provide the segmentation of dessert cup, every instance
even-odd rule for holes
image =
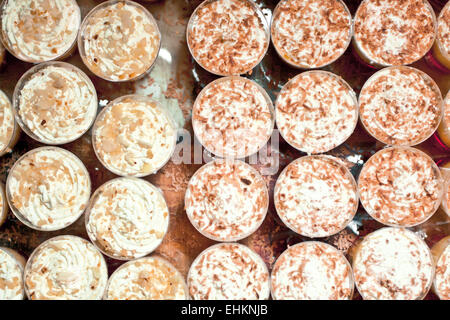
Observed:
[[[161,243],[167,231],[169,223],[169,214],[167,205],[162,192],[149,182],[137,178],[124,177],[111,180],[99,187],[92,196],[85,215],[86,230],[90,239],[99,250],[111,258],[122,260],[128,260],[142,257],[154,251]]]
[[[14,56],[23,61],[31,63],[39,63],[47,61],[64,59],[70,55],[75,48],[78,31],[81,23],[81,14],[79,6],[75,0],[5,0],[0,7],[1,31],[1,39],[6,49]]]
[[[6,182],[6,196],[12,212],[20,221],[29,227],[41,231],[51,231],[63,229],[77,220],[83,213],[88,204],[91,190],[91,183],[89,174],[83,163],[73,153],[61,148],[48,146],[33,149],[18,159],[11,169]]]
[[[442,202],[441,206],[442,208],[447,214],[450,218],[450,168],[447,166],[443,166],[445,167],[440,167],[440,171],[443,178],[443,185],[444,189]]]
[[[191,266],[188,275],[188,285],[190,296],[195,300],[268,300],[270,293],[270,277],[266,265],[260,256],[244,245],[236,243],[220,243],[212,246],[203,251],[194,261]]]
[[[432,48],[432,53],[433,57],[437,60],[440,65],[447,69],[448,72],[450,72],[450,1],[446,1],[448,2],[440,12],[437,22],[437,34],[435,42]]]
[[[341,252],[328,244],[316,241],[306,241],[292,246],[285,250],[277,260],[274,265],[271,275],[271,293],[274,300],[351,300],[354,292],[354,286],[353,273],[350,264]]]
[[[15,120],[12,105],[9,99],[4,92],[0,90],[0,157],[12,151],[13,148],[16,144],[20,136],[20,129]]]
[[[128,95],[116,99],[109,103],[98,115],[93,127],[92,141],[94,150],[98,159],[109,171],[121,176],[143,177],[155,173],[167,163],[175,150],[177,135],[177,130],[170,114],[157,102],[145,96],[139,95]]]
[[[144,76],[151,71],[158,55],[161,43],[161,35],[155,20],[145,7],[133,1],[123,0],[110,0],[100,4],[90,11],[84,19],[78,37],[78,47],[82,60],[89,70],[102,79],[114,82],[135,81]]]
[[[434,260],[436,269],[435,270],[435,276],[432,288],[435,294],[442,300],[450,300],[450,236],[446,236],[434,245],[431,250]]]
[[[355,180],[348,169],[333,157],[320,155],[302,157],[289,164],[282,172],[277,180],[274,191],[274,201],[277,214],[285,225],[293,231],[304,236],[314,238],[331,236],[343,230],[353,218],[358,208],[358,201],[357,186]]]
[[[44,242],[35,249],[27,262],[24,273],[24,279],[25,291],[29,299],[34,300],[100,300],[104,295],[107,284],[108,276],[107,265],[101,253],[89,242],[76,236],[65,235],[52,238]]]
[[[446,96],[444,100],[443,117],[438,127],[437,132],[441,141],[449,148],[450,148],[450,91],[448,91]]]
[[[286,0],[279,2],[274,11],[271,24],[271,36],[272,42],[278,54],[284,62],[294,67],[305,69],[320,68],[329,65],[341,57],[348,47],[352,38],[352,16],[344,2],[340,0]]]
[[[5,191],[5,187],[3,183],[0,183],[0,226],[6,221],[7,215],[9,211],[9,208],[7,200]]]
[[[0,247],[0,300],[23,300],[25,296],[24,290],[23,279],[23,271],[26,262],[25,258],[16,251],[9,248],[4,247]]]
[[[264,220],[268,209],[269,199],[268,189],[264,180],[257,170],[240,160],[227,160],[219,159],[206,164],[197,171],[190,180],[185,196],[185,207],[188,218],[193,225],[202,235],[216,241],[236,241],[247,237],[258,229]]]
[[[443,100],[439,88],[433,79],[422,71],[411,67],[400,66],[385,68],[377,72],[368,79],[364,85],[359,96],[359,112],[362,125],[369,134],[382,143],[390,145],[414,146],[428,139],[436,130],[442,118],[443,112]]]
[[[432,285],[434,274],[433,259],[430,250],[424,241],[411,231],[403,228],[388,228],[380,229],[364,237],[363,241],[359,244],[354,252],[352,264],[356,286],[364,300],[420,300],[424,298]]]
[[[423,57],[431,48],[434,42],[436,35],[436,18],[433,9],[427,0],[407,0],[403,1],[389,0],[363,0],[359,6],[355,15],[354,22],[354,48],[361,59],[367,63],[377,68],[389,66],[394,66],[407,65],[417,61]]]
[[[156,256],[146,257],[130,261],[122,265],[113,273],[109,279],[104,299],[109,300],[185,300],[189,299],[189,293],[184,279],[180,272],[171,264],[166,260]]]
[[[14,91],[13,104],[15,117],[22,130],[33,139],[42,143],[50,145],[57,145],[69,143],[77,139],[87,132],[94,122],[97,113],[98,103],[96,90],[93,84],[83,71],[68,63],[62,62],[46,62],[35,66],[26,72],[19,80]]]
[[[276,100],[276,122],[281,135],[292,147],[309,154],[313,154],[326,152],[344,143],[353,132],[357,124],[358,118],[358,111],[356,95],[353,90],[341,77],[329,72],[316,70],[302,73],[296,76],[284,85]]]
[[[253,155],[266,145],[272,134],[274,126],[274,112],[272,103],[270,98],[263,88],[251,80],[235,76],[217,79],[206,86],[197,97],[194,104],[192,114],[192,122],[194,133],[202,145],[210,152],[220,157],[238,159]]]
[[[192,56],[199,65],[210,73],[221,76],[238,75],[251,72],[254,67],[259,64],[267,52],[270,40],[270,33],[268,24],[263,13],[253,1],[247,0],[204,0],[194,11],[189,20],[186,33],[188,47]]]

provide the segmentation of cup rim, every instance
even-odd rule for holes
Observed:
[[[13,130],[10,138],[9,138],[7,143],[3,149],[0,149],[0,157],[8,152],[8,148],[10,148],[12,143],[15,139],[15,137],[19,134],[20,130],[17,122],[15,118],[15,114],[13,104],[7,95],[0,88],[0,99],[3,98],[9,103],[9,107],[11,111],[12,115],[13,126]]]

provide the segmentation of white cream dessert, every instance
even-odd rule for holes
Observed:
[[[437,35],[437,40],[439,44],[440,49],[442,50],[444,55],[450,59],[450,2],[447,2],[446,6],[442,9],[440,13],[438,18]]]
[[[272,297],[276,300],[351,300],[354,289],[354,284],[352,270],[349,263],[341,252],[328,244],[314,241],[306,241],[290,247],[277,259],[271,274],[271,279]]]
[[[24,258],[14,251],[8,248],[0,247],[0,300],[24,300],[23,270],[25,262]]]
[[[356,48],[365,60],[370,63],[382,66],[399,65],[404,65],[413,63],[423,57],[430,49],[434,43],[436,32],[436,19],[433,9],[426,0],[406,0],[402,1],[392,0],[364,0],[360,5],[355,15],[354,22],[354,36]]]
[[[117,259],[133,259],[147,255],[159,246],[168,228],[169,214],[167,205],[161,191],[147,181],[135,178],[118,178],[107,182],[97,189],[92,197],[86,213],[86,228],[89,236],[94,244],[107,255]]]
[[[409,67],[391,67],[380,70],[367,80],[363,87],[359,96],[359,105],[361,121],[367,131],[380,142],[391,145],[405,145],[410,146],[418,144],[430,137],[435,131],[442,117],[442,108],[443,100],[439,89],[433,79],[423,72],[417,69]]]
[[[433,285],[433,289],[436,294],[442,300],[450,300],[450,236],[446,236],[434,245],[431,250],[434,258],[435,264],[435,276]]]
[[[63,149],[54,147],[42,147],[30,151],[24,155],[15,163],[8,176],[6,185],[8,201],[13,212],[20,221],[32,228],[44,231],[58,230],[68,226],[77,220],[86,208],[90,197],[91,186],[89,174],[81,161],[73,154]]]
[[[310,71],[299,74],[284,85],[276,100],[276,122],[282,136],[293,147],[307,153],[320,153],[328,151],[342,144],[353,132],[357,124],[358,116],[356,95],[349,85],[340,77],[332,73],[321,71]]]
[[[181,274],[175,267],[165,260],[158,257],[146,257],[125,263],[114,272],[109,279],[105,299],[110,300],[187,300],[189,296],[186,284]]]
[[[24,275],[25,290],[29,298],[33,300],[100,300],[103,296],[106,288],[108,277],[107,265],[101,253],[89,242],[81,238],[73,236],[59,236],[48,240],[35,249],[27,263]]]
[[[448,91],[444,100],[443,115],[443,117],[438,127],[437,132],[441,140],[446,146],[450,148],[450,91]]]
[[[201,167],[190,180],[185,197],[185,207],[188,218],[198,231],[209,238],[219,241],[236,241],[246,237],[255,231],[262,223],[266,215],[269,201],[268,191],[265,182],[259,173],[249,165],[241,161],[233,160],[216,160]]]
[[[424,241],[411,231],[401,228],[382,228],[366,236],[362,242],[358,246],[353,259],[353,268],[355,281],[358,289],[363,298],[367,300],[414,300],[423,299],[429,290],[434,276],[434,269],[432,257],[430,250]]]
[[[266,144],[272,133],[274,125],[273,105],[266,92],[256,83],[248,79],[233,76],[233,77],[220,78],[212,82],[201,91],[194,104],[192,114],[192,122],[194,131],[201,144],[209,151],[219,156],[229,158],[242,158],[254,154]]]
[[[93,132],[93,146],[98,158],[107,169],[118,175],[142,177],[157,172],[170,158],[175,148],[177,131],[174,124],[168,113],[156,102],[144,96],[130,95],[116,99],[103,109],[95,121]]]
[[[187,33],[187,41],[190,51],[194,58],[203,68],[212,73],[224,76],[244,74],[252,70],[263,58],[268,48],[270,37],[267,22],[259,8],[251,0],[205,0],[193,13],[188,24]]]
[[[365,164],[359,176],[358,185],[361,203],[369,215],[378,221],[386,225],[410,227],[424,222],[432,216],[440,205],[443,193],[443,180],[438,168],[432,159],[423,152],[413,148],[395,147],[381,150],[372,156]]]
[[[87,16],[83,22],[79,37],[79,50],[84,63],[95,74],[104,79],[112,81],[126,81],[135,79],[149,71],[158,56],[161,38],[157,25],[151,14],[142,6],[132,1],[107,1],[94,8]]]
[[[3,42],[7,49],[15,56],[21,60],[33,63],[38,63],[55,59],[60,58],[69,53],[75,44],[78,32],[81,22],[81,15],[79,6],[75,0],[5,0],[2,5],[1,28],[1,34]]]
[[[188,286],[191,297],[196,300],[264,300],[269,298],[270,290],[269,273],[265,264],[260,256],[247,247],[237,243],[224,243],[211,246],[200,254],[191,265],[188,275]]]
[[[288,63],[294,66],[302,68],[318,68],[330,64],[341,56],[347,48],[351,40],[352,32],[352,17],[345,4],[339,0],[287,0],[280,1],[274,11],[271,26],[272,41],[279,55]]]
[[[92,124],[96,116],[98,103],[95,87],[86,75],[79,69],[67,63],[57,62],[49,62],[30,69],[19,82],[15,90],[15,107],[17,115],[20,119],[19,123],[24,131],[28,133],[31,137],[43,143],[50,144],[62,144],[74,141],[85,133]]]
[[[9,99],[4,92],[0,90],[0,155],[4,154],[11,151],[11,145],[14,139],[14,135],[16,134],[16,126],[12,107],[11,103]]]
[[[337,233],[345,228],[355,215],[358,206],[357,185],[349,170],[332,157],[326,156],[306,156],[298,159],[289,164],[280,175],[276,183],[274,194],[274,199],[276,210],[282,221],[295,232],[308,237],[326,237]]]

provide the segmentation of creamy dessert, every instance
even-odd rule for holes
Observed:
[[[112,0],[103,3],[92,9],[83,21],[79,35],[78,44],[81,57],[86,66],[96,75],[106,80],[113,81],[126,81],[135,80],[150,71],[158,55],[161,40],[161,36],[156,22],[151,14],[141,5],[132,1],[120,1]]]
[[[25,259],[18,253],[14,250],[4,247],[0,247],[0,300],[23,300],[25,295],[24,293],[23,276],[23,270],[25,266]]]
[[[12,105],[9,99],[4,92],[0,90],[0,156],[12,151],[12,149],[16,143],[20,135],[20,131],[15,121]]]
[[[271,289],[273,299],[278,300],[351,300],[354,289],[353,273],[349,263],[342,253],[333,247],[325,243],[314,241],[306,241],[290,247],[282,253],[275,263],[271,275]]]
[[[272,133],[274,125],[274,114],[272,102],[263,88],[251,80],[239,77],[227,77],[214,80],[202,90],[195,101],[192,113],[192,123],[196,137],[207,150],[221,157],[232,158],[244,158],[258,152],[268,141]]]
[[[394,66],[410,64],[422,58],[431,48],[434,42],[436,33],[436,18],[433,9],[427,0],[406,0],[402,1],[392,0],[364,0],[360,5],[355,15],[354,22],[354,37],[356,50],[363,60],[370,64],[377,66]]]
[[[289,164],[281,173],[276,183],[274,193],[274,200],[276,211],[283,222],[293,231],[307,237],[325,237],[335,234],[344,229],[353,218],[358,208],[358,199],[356,182],[348,169],[331,156],[306,156],[298,159]]]
[[[66,150],[55,147],[42,147],[30,151],[17,160],[7,177],[6,191],[9,204],[14,215],[23,223],[31,228],[43,231],[50,231],[62,229],[76,221],[84,211],[88,203],[91,190],[91,184],[89,174],[82,162],[73,154]]]
[[[270,292],[270,288],[269,273],[265,264],[261,257],[246,246],[236,243],[224,243],[211,246],[205,250],[195,259],[190,268],[188,275],[188,284],[190,296],[196,300],[265,300],[269,298]]]
[[[117,175],[142,177],[156,172],[168,161],[173,154],[176,142],[177,133],[175,125],[170,116],[157,102],[145,96],[135,95],[128,95],[117,99],[109,103],[98,116],[94,124],[92,137],[94,150],[98,158],[106,168]]]
[[[304,68],[319,68],[327,65],[338,59],[345,51],[350,43],[352,35],[352,17],[345,4],[340,0],[287,0],[279,2],[274,11],[272,18],[271,28],[272,42],[275,48],[282,59],[289,64],[295,67]]]
[[[89,242],[81,238],[74,236],[65,235],[52,238],[46,241],[36,248],[30,257],[25,268],[24,277],[25,290],[29,299],[36,300],[100,300],[104,295],[107,284],[108,276],[107,265],[101,253]]]
[[[431,250],[432,254],[434,258],[435,266],[435,276],[433,284],[433,290],[436,294],[441,300],[450,300],[450,236],[446,236],[434,245]]]
[[[4,0],[1,9],[1,35],[3,43],[10,53],[22,61],[33,63],[37,63],[64,58],[70,54],[75,45],[79,28],[81,23],[81,14],[79,6],[75,0]]]
[[[8,214],[9,208],[7,201],[5,190],[5,187],[3,183],[0,183],[0,226],[5,222]]]
[[[320,153],[328,151],[342,144],[353,132],[356,126],[358,118],[358,111],[356,95],[353,90],[343,79],[336,75],[325,71],[310,71],[299,74],[284,85],[276,100],[276,122],[281,135],[290,145],[299,150],[308,153]]]
[[[206,0],[194,11],[189,21],[187,29],[187,42],[190,52],[198,64],[209,72],[222,76],[237,75],[249,72],[260,62],[266,53],[269,45],[270,39],[269,27],[262,12],[252,0]]]
[[[185,205],[187,216],[196,229],[205,236],[216,241],[235,241],[245,238],[255,231],[262,224],[267,212],[269,201],[269,196],[266,184],[259,172],[246,163],[236,160],[216,160],[201,167],[190,180],[185,196]]]
[[[107,182],[97,189],[93,195],[86,213],[86,228],[91,241],[105,254],[116,259],[132,259],[144,256],[148,254],[158,247],[168,229],[169,215],[167,204],[160,190],[147,181],[135,178],[117,178]]]
[[[34,139],[40,142],[53,145],[68,143],[77,139],[89,129],[95,119],[98,104],[96,90],[90,79],[79,69],[70,64],[61,62],[48,62],[33,67],[21,78],[16,86],[14,96],[14,108],[18,119],[18,123],[25,132]]]
[[[448,1],[444,8],[440,12],[437,22],[437,33],[436,40],[433,46],[433,55],[438,61],[441,64],[450,70],[450,2]]]
[[[108,300],[187,300],[189,295],[186,284],[182,275],[174,266],[162,258],[156,257],[146,257],[125,263],[114,272],[109,279],[105,297]]]
[[[394,147],[381,150],[372,156],[365,164],[359,176],[358,185],[361,203],[368,214],[381,223],[392,226],[410,227],[423,223],[435,213],[441,203],[443,192],[443,181],[439,169],[431,158],[421,151],[413,148],[401,147]]]
[[[450,91],[448,91],[444,101],[443,113],[444,113],[443,117],[438,127],[437,131],[440,139],[446,146],[450,148]]]
[[[364,300],[419,300],[425,297],[431,286],[434,274],[434,266],[430,250],[424,241],[411,231],[403,228],[382,228],[366,236],[356,249],[353,259],[353,268],[355,283]]]
[[[369,78],[364,85],[359,96],[359,109],[361,122],[366,130],[376,139],[385,144],[410,146],[418,144],[430,137],[436,130],[442,117],[442,98],[439,88],[432,78],[423,72],[414,68],[401,66],[382,69]]]

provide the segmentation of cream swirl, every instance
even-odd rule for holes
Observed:
[[[263,300],[268,299],[270,292],[270,288],[269,273],[265,264],[261,257],[246,246],[235,243],[225,243],[212,246],[202,252],[191,265],[188,276],[188,284],[191,297],[196,300]]]
[[[328,151],[343,143],[354,131],[358,118],[356,95],[349,85],[341,78],[331,73],[322,71],[310,71],[298,75],[289,81],[282,89],[276,100],[276,122],[281,134],[286,141],[294,147],[304,152],[311,153],[320,153]]]
[[[16,88],[18,99],[17,111],[25,131],[31,132],[32,137],[44,143],[53,144],[61,144],[70,142],[78,138],[86,132],[94,121],[97,110],[97,96],[94,86],[87,76],[79,69],[66,63],[54,62],[40,65],[32,69],[24,76],[23,85]]]
[[[134,260],[124,264],[112,274],[109,280],[106,295],[106,299],[111,300],[183,300],[188,299],[188,291],[183,277],[175,267],[163,259],[156,257],[145,257],[145,258]]]
[[[76,221],[84,211],[88,203],[91,189],[89,174],[81,161],[73,154],[63,149],[54,147],[41,147],[27,153],[18,160],[13,167],[8,177],[6,186],[9,203],[14,214],[24,223],[33,228],[46,231],[61,229]]]
[[[60,236],[51,239],[45,242],[36,248],[26,265],[24,277],[25,287],[29,298],[35,300],[97,300],[102,298],[106,288],[108,277],[107,266],[101,253],[89,242],[81,238],[73,236]]]
[[[145,73],[153,64],[157,57],[161,38],[157,25],[150,13],[143,6],[131,1],[110,1],[95,7],[84,20],[80,33],[81,40],[79,44],[84,62],[89,69],[97,75],[108,80],[117,81],[131,80]]]
[[[161,192],[149,182],[135,178],[119,178],[110,181],[101,186],[92,197],[86,216],[86,228],[91,239],[103,252],[115,258],[124,259],[132,259],[144,256],[153,251],[162,241],[168,227],[169,219],[168,207]]]
[[[23,275],[23,268],[11,253],[6,249],[0,247],[0,300],[21,300],[24,298]]]
[[[425,222],[436,211],[440,204],[443,192],[443,180],[438,168],[431,158],[417,149],[401,147],[395,147],[382,150],[373,155],[365,164],[360,174],[358,184],[361,202],[367,212],[375,219],[384,224],[399,226],[412,226]]]
[[[13,137],[15,127],[15,123],[14,116],[11,104],[8,97],[4,93],[4,92],[0,90],[0,153],[7,152],[10,143]]]
[[[67,53],[73,46],[76,40],[81,21],[81,16],[80,9],[75,0],[6,0],[3,5],[2,17],[2,35],[5,45],[15,56],[24,61],[36,63],[46,61],[53,60]]]
[[[154,101],[143,96],[132,95],[119,98],[110,103],[101,113],[94,124],[93,141],[94,148],[98,157],[107,168],[118,175],[131,176],[144,176],[154,173],[168,161],[174,151],[176,140],[176,130],[173,122],[168,114]]]

